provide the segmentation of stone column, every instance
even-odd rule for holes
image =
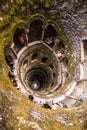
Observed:
[[[81,40],[80,44],[81,50],[81,58],[80,71],[80,80],[84,78],[84,64],[83,66],[84,58],[84,44]]]
[[[82,42],[80,42],[81,50],[81,62],[84,62],[84,43]]]

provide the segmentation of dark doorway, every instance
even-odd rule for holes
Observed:
[[[54,25],[53,27],[50,23],[50,25],[48,25],[44,33],[44,42],[51,47],[53,47],[55,43],[55,39],[57,36],[57,32],[55,28],[54,29]]]
[[[30,24],[28,36],[28,41],[31,42],[38,40],[41,40],[42,34],[42,25],[43,25],[42,21],[41,21],[37,19],[38,20],[35,20]]]

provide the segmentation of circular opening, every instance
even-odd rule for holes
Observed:
[[[48,73],[44,70],[41,69],[43,68],[38,69],[40,68],[36,68],[31,70],[27,73],[27,80],[29,88],[33,89],[34,90],[41,90],[45,88],[47,85],[48,87],[49,80],[50,78]]]
[[[28,64],[28,60],[25,60],[23,64],[23,66],[27,64]]]
[[[48,59],[47,57],[43,57],[41,61],[41,62],[46,63]]]
[[[17,75],[20,80],[20,82],[18,82],[18,87],[21,83],[21,87],[23,85],[25,90],[30,94],[32,92],[36,93],[38,97],[39,96],[45,97],[45,90],[48,89],[47,94],[48,94],[50,95],[48,96],[53,96],[49,94],[50,89],[51,90],[55,88],[59,82],[58,73],[56,73],[60,71],[58,71],[59,67],[58,61],[57,61],[55,56],[46,45],[41,42],[36,41],[36,42],[34,45],[33,43],[28,47],[24,48],[21,52],[21,53],[18,54],[19,59],[17,61],[15,65],[15,67],[16,69],[17,67],[17,71],[15,68],[15,71],[18,75]],[[26,60],[28,60],[28,64],[24,64]],[[54,85],[51,87],[50,88],[52,81]],[[53,73],[55,73],[54,77],[53,74]],[[42,50],[44,51],[41,51]]]
[[[13,47],[17,54],[25,45],[26,43],[26,34],[24,29],[22,28],[17,28],[14,33],[13,38],[14,46]]]
[[[38,53],[34,53],[32,56],[32,60],[36,59],[38,55]]]
[[[51,63],[49,66],[51,69],[52,71],[54,67]]]

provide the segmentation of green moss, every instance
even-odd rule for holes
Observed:
[[[15,15],[15,10],[17,7],[17,5],[13,3],[12,2],[11,7],[9,11],[10,16]]]
[[[43,4],[44,0],[39,0],[40,3]]]
[[[22,6],[21,10],[22,8],[22,12],[23,14],[26,10],[26,7],[25,6]]]
[[[4,129],[4,128],[8,130],[8,129],[11,130],[9,129],[13,128],[13,122],[12,124],[13,118],[13,114],[11,109],[9,108],[11,108],[11,104],[7,98],[4,94],[0,94],[0,96],[2,100],[0,100],[0,113],[1,117],[0,124],[0,129]]]
[[[18,0],[20,1],[16,0],[13,0],[17,3],[16,4],[20,5],[20,4],[24,3],[24,0]]]
[[[0,94],[0,102],[2,102],[2,96]]]
[[[39,4],[43,6],[41,7],[47,8],[47,9],[53,6],[53,2],[50,0],[39,0],[38,3]]]
[[[11,15],[10,17],[7,13],[7,15],[3,15],[2,17],[3,19],[0,23],[0,28],[5,25],[9,23],[11,18]]]
[[[57,15],[55,14],[50,16],[52,17],[51,18],[52,20],[56,20],[57,19]]]
[[[38,7],[38,3],[36,1],[28,0],[27,2],[29,3],[31,11],[32,10],[33,11],[37,9]]]
[[[18,24],[22,23],[22,25],[24,21],[21,19],[15,16],[14,17],[14,21],[17,25]]]
[[[44,16],[41,14],[36,13],[36,14],[29,16],[29,19],[28,17],[27,22],[28,26],[30,22],[31,24],[31,21],[37,17],[40,18],[45,21],[46,20]]]
[[[45,3],[45,8],[49,8],[53,5],[52,1],[48,0],[46,0]]]
[[[21,26],[19,27],[27,28],[27,26],[33,18],[38,17],[42,18],[45,22],[49,22],[54,23],[54,24],[57,28],[58,32],[58,38],[62,40],[65,44],[67,48],[67,54],[68,52],[70,53],[66,55],[71,58],[70,59],[70,61],[68,67],[69,72],[73,73],[73,64],[71,65],[73,58],[74,57],[70,57],[70,56],[71,49],[69,45],[68,40],[64,32],[61,24],[56,15],[48,16],[49,18],[50,16],[50,20],[46,20],[45,16],[42,15],[37,13],[32,15],[25,19],[23,19],[24,17],[26,8],[25,8],[23,0],[17,1],[19,0],[15,0],[12,4],[12,5],[8,14],[5,15],[0,12],[1,16],[2,18],[3,16],[3,21],[0,22],[0,28],[4,27],[3,28],[2,33],[0,33],[0,63],[1,61],[0,67],[2,71],[2,73],[0,77],[0,116],[1,114],[3,118],[2,122],[0,119],[0,128],[2,129],[11,130],[15,130],[19,129],[24,130],[31,130],[35,128],[35,126],[37,126],[36,129],[40,129],[41,128],[45,130],[70,130],[85,130],[87,127],[86,123],[87,121],[86,117],[84,117],[84,115],[86,116],[85,112],[86,114],[87,103],[84,104],[83,107],[78,110],[74,110],[74,109],[70,111],[70,110],[59,109],[54,111],[55,110],[47,110],[41,107],[39,107],[28,101],[27,97],[26,97],[18,91],[16,89],[11,83],[8,77],[8,69],[5,61],[4,52],[4,46],[7,44],[11,44],[12,39],[13,37],[13,33],[16,27]],[[41,0],[39,0],[39,4],[40,2],[42,6],[46,8],[50,8],[52,6],[51,1],[52,0],[45,0],[47,1]],[[31,0],[27,0],[31,6],[34,10],[38,10],[36,9],[40,7],[38,7],[37,2],[35,2]],[[16,10],[20,4],[21,5],[21,9],[22,15],[17,14],[16,11]],[[61,121],[56,118],[56,117],[60,117],[66,117],[65,120],[65,124],[62,124]],[[73,126],[67,126],[67,122],[69,123],[73,123],[75,125]],[[84,120],[84,121],[81,129],[80,119]],[[31,110],[34,111],[37,115],[36,118],[34,113],[34,118],[31,111]],[[70,81],[67,81],[65,88]],[[79,117],[75,115],[76,113],[77,115],[78,113]],[[81,114],[83,115],[80,116],[80,113]],[[63,0],[60,1],[63,2]],[[79,110],[79,114],[78,112]]]

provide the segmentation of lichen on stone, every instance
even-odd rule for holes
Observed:
[[[4,0],[0,1],[0,16],[2,20],[0,20],[0,129],[3,130],[18,130],[16,129],[23,130],[30,130],[34,129],[41,130],[67,130],[86,130],[87,128],[87,102],[84,103],[81,108],[70,110],[63,109],[53,110],[47,110],[41,107],[39,107],[35,105],[31,102],[13,86],[8,77],[8,68],[6,64],[4,52],[4,47],[8,44],[12,44],[13,33],[16,27],[22,26],[26,29],[32,19],[36,17],[40,17],[47,21],[45,22],[50,22],[54,23],[57,27],[58,31],[58,36],[66,45],[67,51],[66,53],[68,57],[70,57],[70,61],[68,65],[68,71],[73,73],[74,67],[72,63],[74,57],[70,56],[71,55],[71,50],[70,43],[74,42],[73,41],[75,37],[72,32],[73,28],[69,26],[70,31],[69,34],[72,33],[70,34],[68,39],[66,34],[67,30],[67,26],[71,23],[76,23],[78,18],[76,15],[77,14],[72,15],[74,12],[77,13],[77,10],[75,10],[69,14],[70,13],[71,9],[67,8],[63,10],[57,7],[60,5],[57,4],[55,9],[58,13],[54,15],[50,14],[49,13],[50,8],[53,7],[54,1],[50,0],[37,0],[39,1],[31,0],[27,0],[27,3],[23,0],[16,0],[12,2],[9,4],[5,5],[5,3],[9,3],[9,0],[3,1]],[[81,0],[74,3],[73,4],[73,8],[77,6],[79,11],[79,7],[82,7],[85,1]],[[64,21],[68,21],[68,16],[72,16],[71,17],[69,17],[74,19],[74,15],[75,15],[76,19],[75,20],[75,21],[69,19],[69,22],[64,25],[63,24]],[[59,0],[57,1],[62,3],[65,1],[63,0]],[[82,36],[86,35],[81,32]],[[28,5],[28,9],[26,9],[26,5]],[[69,10],[68,14],[66,14],[67,10]],[[64,11],[66,15],[66,18],[63,12]],[[62,5],[60,4],[61,8],[63,9]],[[44,12],[42,15],[40,11]],[[64,26],[66,31],[64,33]],[[68,5],[69,8],[72,5]],[[72,35],[72,39],[69,38]],[[67,81],[66,85],[67,85],[69,81]],[[8,5],[10,6],[8,9]],[[62,16],[64,16],[64,20]],[[79,31],[83,31],[83,27],[82,30]],[[4,8],[7,7],[6,9]],[[58,15],[61,14],[60,16]],[[85,23],[84,21],[83,24]]]

